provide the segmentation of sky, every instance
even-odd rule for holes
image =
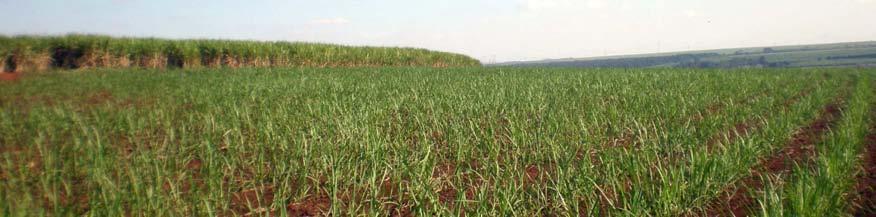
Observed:
[[[466,54],[487,63],[509,61],[663,52],[706,49],[876,40],[876,0],[553,0],[370,0],[76,0],[0,0],[0,34],[11,35],[29,34],[54,35],[73,33],[89,33],[110,35],[173,38],[203,38],[300,41],[355,45],[416,47]]]

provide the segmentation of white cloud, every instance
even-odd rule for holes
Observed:
[[[603,0],[588,0],[586,4],[588,8],[593,9],[600,9],[605,7],[606,5],[605,1]]]
[[[685,16],[690,17],[696,17],[700,16],[700,12],[695,10],[688,10],[684,11]]]
[[[350,23],[350,21],[348,19],[340,17],[336,17],[338,18],[319,19],[313,20],[312,19],[311,24],[328,25],[341,25]]]
[[[855,0],[856,2],[861,3],[872,3],[876,2],[876,0]]]
[[[389,39],[395,36],[399,35],[397,31],[380,31],[378,32],[366,32],[360,33],[360,36],[365,39],[371,40],[384,39]]]
[[[555,8],[560,5],[559,4],[556,0],[525,0],[520,3],[521,4],[521,8],[525,11],[541,11]]]
[[[607,0],[524,0],[518,1],[520,9],[524,12],[539,12],[561,10],[571,10],[590,9],[594,10],[599,9],[603,9],[610,5]]]

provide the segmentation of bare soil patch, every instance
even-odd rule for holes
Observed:
[[[301,201],[291,203],[286,206],[286,211],[289,216],[320,216],[329,211],[331,204],[331,200],[328,195],[320,194],[315,196],[310,196],[306,198]]]
[[[20,79],[20,75],[19,73],[9,72],[0,72],[0,81],[16,81]]]
[[[274,200],[274,186],[264,186],[255,188],[242,190],[242,191],[234,193],[231,198],[230,208],[236,213],[247,216],[262,215],[269,213],[271,204]]]

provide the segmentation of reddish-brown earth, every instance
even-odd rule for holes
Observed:
[[[409,205],[407,199],[404,194],[404,189],[408,182],[403,180],[401,181],[391,178],[387,177],[381,182],[380,187],[380,191],[378,197],[389,202],[385,205],[384,209],[389,211],[388,216],[411,216],[410,206]]]
[[[438,180],[440,184],[438,192],[439,201],[442,205],[447,206],[450,210],[454,210],[458,208],[460,212],[454,214],[461,216],[466,216],[467,203],[461,203],[460,200],[476,200],[478,192],[484,187],[485,183],[481,176],[475,174],[470,172],[463,172],[466,170],[461,168],[465,168],[473,170],[479,170],[483,169],[478,161],[474,161],[464,164],[458,166],[448,161],[443,161],[434,168],[432,175],[432,179]],[[454,178],[459,178],[460,184],[454,184]]]
[[[231,199],[230,208],[237,214],[250,216],[255,215],[263,215],[271,212],[270,206],[274,199],[274,190],[273,186],[265,186],[244,190],[233,194]]]
[[[715,150],[718,145],[723,141],[727,143],[731,143],[737,139],[746,136],[751,132],[755,131],[763,126],[763,123],[756,117],[734,124],[733,129],[729,129],[710,138],[706,144],[706,148],[710,151]],[[781,103],[781,109],[787,109],[802,98],[808,96],[811,92],[812,87],[808,87]]]
[[[320,216],[328,212],[331,206],[331,199],[328,195],[324,194],[319,194],[315,196],[311,196],[307,197],[301,201],[291,203],[286,206],[286,211],[289,216],[301,217],[306,216]]]
[[[751,175],[738,181],[735,189],[729,189],[722,195],[712,201],[705,212],[705,216],[748,216],[751,209],[756,202],[756,198],[754,198],[748,193],[764,188],[763,183],[762,176],[769,174],[785,174],[797,163],[804,163],[812,158],[815,154],[814,144],[821,140],[830,128],[839,118],[841,112],[838,103],[832,103],[824,107],[818,118],[805,127],[798,130],[793,134],[791,138],[782,149],[763,160],[756,166],[754,167]]]
[[[723,142],[727,144],[731,143],[737,139],[749,135],[749,133],[754,131],[762,127],[762,122],[758,121],[758,119],[751,119],[735,124],[732,128],[726,131],[720,133],[710,138],[706,144],[706,148],[710,151],[715,150],[717,146]]]
[[[863,162],[863,172],[859,176],[856,188],[857,192],[857,196],[853,202],[853,212],[855,216],[876,216],[876,126],[871,126],[870,132],[865,139],[865,152]],[[871,117],[876,114],[876,108],[871,113]]]
[[[636,146],[636,141],[637,136],[633,133],[628,131],[598,146],[600,148],[631,148]],[[708,116],[719,115],[728,107],[724,101],[720,100],[707,106],[703,112],[700,112],[687,118],[687,121],[696,123],[705,120]],[[599,203],[595,205],[600,208],[601,212],[596,215],[603,216],[607,215],[606,211],[610,209],[612,203],[616,208],[618,200],[617,194],[609,188],[603,186],[604,192],[597,192],[601,195]],[[602,150],[596,149],[585,150],[580,148],[575,155],[579,159],[589,158],[592,164],[598,167],[602,164],[599,153]],[[722,134],[722,136],[733,136],[731,137],[744,136],[752,128],[754,124],[742,123],[736,125],[732,131]],[[769,95],[769,91],[765,90],[757,93],[751,94],[735,101],[735,106],[747,106],[755,99]],[[580,214],[583,216],[588,216],[596,214],[582,211]],[[628,181],[624,189],[631,190],[631,182]],[[716,136],[710,143],[716,143],[719,141]],[[585,205],[581,210],[590,210],[586,207],[593,205]],[[671,156],[666,159],[673,159],[678,157]],[[800,95],[805,94],[801,92]]]
[[[794,104],[804,97],[810,94],[814,88],[814,87],[811,86],[806,89],[805,89],[796,95],[790,98],[783,103],[784,108],[786,109],[790,108],[790,106]]]
[[[438,163],[433,171],[432,176],[433,179],[437,179],[441,181],[441,188],[438,193],[439,195],[439,200],[442,204],[451,206],[455,204],[457,194],[457,190],[456,186],[452,184],[452,177],[454,177],[456,172],[456,165],[452,163],[448,162]]]
[[[20,78],[20,74],[18,73],[12,73],[4,72],[0,72],[0,81],[15,81],[19,79]]]
[[[168,192],[173,191],[177,191],[183,194],[187,194],[191,192],[193,187],[198,188],[202,188],[205,184],[201,173],[201,169],[203,166],[203,162],[198,159],[192,159],[185,164],[184,169],[186,175],[179,178],[174,181],[168,181],[163,184],[162,187],[163,190]]]
[[[88,192],[90,191],[84,177],[78,177],[78,176],[71,179],[70,182],[72,186],[70,194],[63,190],[59,192],[59,201],[61,206],[64,207],[73,208],[75,213],[79,214],[83,214],[87,213],[90,209],[89,195]]]

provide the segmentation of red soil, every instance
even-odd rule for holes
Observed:
[[[731,143],[737,139],[746,136],[751,132],[762,127],[762,123],[755,119],[751,119],[743,122],[737,123],[730,129],[726,131],[716,135],[709,139],[706,144],[706,148],[710,151],[715,150],[716,146],[726,140],[727,143]]]
[[[713,151],[720,142],[724,139],[730,143],[741,137],[747,136],[751,132],[761,128],[763,123],[756,118],[751,119],[735,124],[732,129],[730,129],[724,132],[712,137],[706,144],[706,146],[709,151]],[[802,98],[808,96],[811,92],[812,86],[801,91],[795,95],[790,98],[786,100],[782,103],[782,109],[786,109],[798,101]]]
[[[60,198],[59,198],[61,206],[64,207],[73,208],[75,211],[75,213],[83,214],[87,213],[91,209],[90,205],[88,192],[90,191],[84,177],[76,177],[71,180],[72,186],[72,192],[68,194],[67,192],[63,190],[59,192]]]
[[[325,213],[328,212],[331,206],[331,200],[328,195],[322,194],[317,195],[319,196],[310,196],[301,201],[291,203],[286,206],[286,211],[289,216],[321,216]]]
[[[433,171],[432,176],[433,179],[438,179],[442,181],[442,188],[438,191],[439,196],[439,200],[442,204],[449,205],[453,205],[456,199],[457,188],[452,184],[451,185],[452,180],[449,180],[455,175],[456,169],[455,164],[447,162],[436,165]]]
[[[186,169],[194,171],[198,171],[203,166],[203,162],[201,160],[197,159],[191,159],[186,165]]]
[[[537,185],[547,183],[556,178],[552,172],[556,170],[556,167],[551,162],[546,164],[541,164],[539,165],[533,164],[526,166],[525,170],[525,174],[526,178],[525,183],[527,185]]]
[[[274,189],[271,185],[266,187],[262,187],[244,190],[233,194],[230,203],[230,208],[236,213],[242,215],[248,215],[265,214],[270,212],[269,208],[274,199]]]
[[[411,205],[410,205],[408,200],[405,196],[404,191],[404,187],[407,186],[408,181],[398,181],[394,179],[386,177],[381,183],[380,186],[380,191],[378,195],[379,198],[389,201],[390,202],[383,207],[390,212],[385,215],[390,216],[412,216],[412,213],[410,209]]]
[[[837,103],[833,103],[826,106],[820,114],[818,118],[807,126],[798,130],[786,143],[785,147],[762,161],[756,166],[753,169],[752,175],[742,179],[737,182],[737,188],[728,190],[727,193],[716,198],[711,202],[705,213],[706,216],[748,216],[750,209],[756,204],[756,199],[751,196],[748,192],[759,190],[763,188],[763,184],[762,175],[771,174],[784,174],[790,171],[793,165],[797,163],[803,163],[811,159],[815,154],[814,144],[821,140],[824,135],[836,121],[841,114]]]
[[[802,98],[812,93],[813,87],[810,86],[802,91],[796,95],[790,98],[783,103],[784,108],[788,108],[792,105],[799,101]]]
[[[265,186],[242,190],[232,194],[229,207],[233,213],[225,213],[229,216],[280,216],[280,212],[286,212],[287,216],[322,216],[328,214],[332,205],[330,196],[325,192],[319,192],[305,197],[301,200],[292,202],[286,205],[285,209],[281,208],[272,210],[271,206],[275,198],[275,187],[271,185]],[[344,200],[351,198],[338,198]]]
[[[477,192],[484,186],[484,182],[481,177],[470,173],[462,173],[460,177],[462,183],[458,185],[453,184],[453,178],[456,177],[457,165],[449,162],[442,162],[437,165],[433,171],[432,178],[440,181],[440,190],[436,193],[438,193],[440,203],[454,210],[458,206],[466,206],[457,202],[459,194],[462,190],[463,198],[465,200],[475,200],[477,196]],[[479,163],[477,161],[473,161],[467,164],[469,168],[477,170],[481,168]],[[458,214],[463,216],[467,213],[463,212]]]
[[[203,162],[198,159],[193,159],[186,163],[184,170],[190,175],[181,179],[176,181],[178,184],[178,188],[177,190],[181,193],[188,193],[193,189],[191,187],[202,188],[205,184],[201,174],[201,169],[203,166]],[[171,191],[174,184],[174,182],[169,181],[164,183],[162,189],[166,191]]]
[[[0,81],[15,81],[19,79],[20,78],[20,74],[18,73],[4,73],[0,72]]]
[[[635,146],[635,140],[636,136],[631,132],[627,132],[603,144],[599,147],[615,148],[616,147],[627,148]],[[696,122],[703,121],[707,116],[716,115],[722,112],[727,106],[722,100],[711,104],[702,112],[688,118],[689,121]],[[746,135],[753,128],[760,124],[756,122],[750,123],[740,123],[734,126],[733,130],[720,135],[725,136],[731,139]],[[606,196],[600,198],[599,204],[596,205],[600,207],[601,212],[598,216],[605,216],[607,210],[612,208],[608,206],[613,201],[617,202],[617,196],[611,189],[605,188],[607,192],[603,192]],[[602,162],[599,157],[599,150],[587,150],[579,149],[576,154],[577,158],[582,159],[588,157],[593,165],[600,166]],[[762,97],[767,95],[767,90],[763,92],[752,94],[735,102],[737,106],[747,105],[753,101],[751,99]],[[709,141],[710,146],[718,142],[722,137],[715,137]],[[590,213],[582,212],[581,215],[591,215]],[[629,184],[624,188],[630,189]],[[581,210],[587,210],[585,207]],[[801,95],[805,95],[801,91]],[[531,178],[533,175],[529,175]]]
[[[858,194],[856,200],[852,203],[855,205],[853,212],[855,216],[876,216],[876,126],[872,126],[865,140],[865,151],[863,165],[864,172],[859,175],[856,189]],[[876,114],[876,112],[871,112],[871,114]]]

